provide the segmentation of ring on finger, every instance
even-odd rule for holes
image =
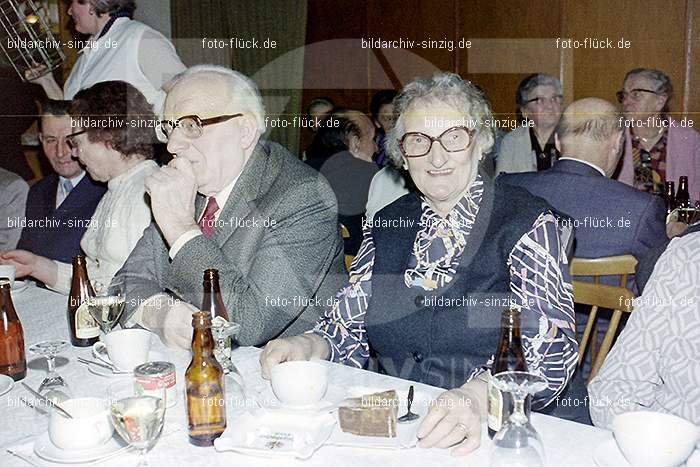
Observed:
[[[455,425],[455,429],[462,429],[462,432],[463,430],[465,434],[465,438],[469,430],[466,424],[460,422]]]

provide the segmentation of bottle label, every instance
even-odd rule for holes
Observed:
[[[488,387],[488,414],[487,419],[488,427],[496,432],[500,430],[502,424],[503,408],[503,397],[501,391],[494,386],[492,382],[492,378],[489,378]]]
[[[79,339],[87,339],[94,338],[99,336],[99,328],[98,324],[89,313],[87,303],[83,302],[76,311],[75,317],[76,337]]]

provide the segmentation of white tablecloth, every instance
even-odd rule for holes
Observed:
[[[403,467],[433,465],[456,466],[487,466],[489,440],[484,433],[481,449],[469,456],[460,458],[451,457],[448,450],[436,449],[377,450],[327,446],[322,447],[307,461],[265,459],[241,455],[231,452],[219,453],[213,448],[194,447],[188,443],[186,418],[181,387],[177,405],[167,411],[165,431],[180,430],[160,439],[149,455],[150,465],[171,467],[188,465],[227,466],[262,466],[295,465],[318,466],[392,466]],[[534,413],[533,423],[542,437],[549,466],[594,466],[591,456],[594,449],[613,435],[608,431]],[[66,316],[67,297],[34,287],[14,295],[14,302],[23,325],[27,346],[42,339],[69,338]],[[45,432],[48,424],[47,417],[21,404],[18,397],[31,398],[22,386],[17,383],[10,392],[0,397],[0,466],[27,466],[26,462],[8,454],[5,449],[19,445],[30,446],[33,438]],[[92,358],[90,349],[72,347],[61,355],[58,371],[69,383],[76,396],[104,396],[109,385],[114,379],[97,376],[76,360],[77,355]],[[331,385],[338,387],[360,386],[404,389],[414,383],[340,365],[332,365],[330,376]],[[269,400],[273,398],[269,383],[261,378],[258,360],[259,348],[239,348],[233,354],[233,361],[244,375],[251,392],[257,393],[258,400]],[[168,359],[176,365],[178,384],[182,383],[190,357],[189,352],[165,349],[157,338],[155,350],[167,352]],[[28,355],[29,370],[25,382],[36,388],[47,372],[44,360]],[[112,466],[135,465],[136,459],[134,454],[129,453],[100,465]],[[416,390],[437,396],[443,389],[416,384]],[[228,424],[235,423],[236,417],[244,409],[228,406]],[[52,465],[34,456],[35,465]],[[234,392],[235,385],[229,384],[227,388]]]

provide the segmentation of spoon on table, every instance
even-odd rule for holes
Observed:
[[[404,423],[416,420],[420,417],[418,414],[411,412],[411,407],[413,402],[414,396],[414,387],[415,386],[411,385],[408,392],[407,401],[407,413],[397,419],[397,422]]]
[[[33,395],[41,400],[41,402],[54,409],[64,416],[68,418],[74,418],[72,415],[53,401],[35,390],[25,383],[23,381],[21,384]]]

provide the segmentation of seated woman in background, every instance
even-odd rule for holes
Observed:
[[[693,232],[672,240],[658,261],[641,297],[635,301],[635,309],[596,377],[589,383],[590,411],[594,424],[609,429],[616,414],[630,411],[645,410],[667,412],[681,417],[700,425],[700,359],[700,281],[700,232]]]
[[[81,248],[86,257],[89,277],[96,283],[107,285],[121,267],[151,220],[151,210],[144,197],[144,179],[157,169],[157,164],[152,160],[155,132],[152,123],[155,119],[151,106],[137,89],[128,83],[117,81],[101,82],[78,93],[72,103],[70,112],[77,131],[68,136],[74,157],[79,159],[94,180],[108,183],[108,190],[102,198],[90,220],[90,224],[81,241]],[[70,290],[72,271],[72,264],[54,261],[24,250],[12,250],[0,255],[0,263],[15,265],[17,269],[17,277],[30,276],[42,282],[48,287],[61,293],[68,294]]]
[[[496,162],[495,175],[502,173],[532,172],[548,169],[558,161],[559,154],[555,146],[554,133],[561,117],[563,100],[561,81],[550,75],[541,73],[528,76],[520,83],[516,95],[516,102],[523,119],[527,124],[515,129],[503,137]]]
[[[419,427],[420,447],[455,447],[454,455],[467,454],[480,445],[481,420],[485,419],[489,365],[498,345],[501,314],[508,300],[490,305],[484,298],[516,296],[530,307],[522,309],[523,343],[529,369],[546,377],[549,387],[534,398],[533,408],[541,409],[551,403],[567,384],[574,371],[577,358],[572,292],[565,252],[555,216],[545,202],[521,189],[496,184],[477,170],[480,160],[495,142],[492,129],[483,124],[493,116],[485,95],[469,82],[452,73],[438,73],[429,78],[418,78],[408,83],[394,101],[398,121],[387,137],[387,154],[408,170],[419,192],[408,193],[377,213],[372,224],[366,225],[363,243],[350,272],[350,283],[337,294],[337,303],[322,316],[314,332],[269,342],[261,356],[262,374],[267,377],[272,366],[286,360],[321,358],[363,368],[369,357],[370,344],[376,352],[381,370],[391,375],[449,389],[443,394]],[[470,304],[469,297],[480,297],[479,304]]]

